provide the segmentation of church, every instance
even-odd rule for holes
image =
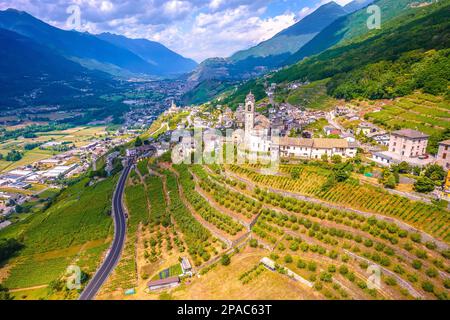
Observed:
[[[356,156],[357,152],[357,145],[344,139],[335,139],[319,138],[309,139],[299,138],[281,137],[276,130],[272,130],[270,120],[264,116],[255,112],[255,96],[250,92],[247,96],[245,102],[245,116],[244,143],[246,151],[250,153],[265,154],[274,156],[275,152],[277,157],[286,158],[321,159],[323,155],[331,156],[338,155],[344,158],[352,158]]]

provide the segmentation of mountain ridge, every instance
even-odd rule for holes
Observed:
[[[39,43],[55,50],[67,58],[77,62],[87,68],[101,70],[109,73],[115,75],[122,73],[127,75],[131,74],[143,76],[164,76],[164,71],[155,64],[150,63],[135,53],[123,46],[118,46],[110,42],[91,34],[74,31],[63,30],[50,25],[23,11],[19,11],[14,9],[8,9],[0,12],[0,28],[6,29],[21,34],[34,40]],[[166,48],[168,53],[173,56],[174,52],[161,45],[162,47]]]

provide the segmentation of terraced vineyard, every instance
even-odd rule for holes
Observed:
[[[391,194],[380,188],[365,184],[360,184],[353,181],[337,184],[326,191],[322,191],[321,187],[326,181],[324,175],[308,170],[300,170],[300,176],[298,180],[286,175],[280,176],[275,176],[263,175],[251,169],[230,165],[229,170],[234,173],[242,176],[261,186],[273,188],[279,190],[283,190],[314,197],[330,203],[348,207],[370,213],[380,214],[397,218],[430,234],[446,241],[450,241],[450,211],[428,204],[420,202],[416,202],[400,196]]]
[[[229,216],[220,212],[214,208],[210,206],[208,202],[195,190],[195,183],[192,176],[189,172],[187,167],[182,165],[183,166],[176,166],[176,168],[180,178],[180,183],[183,188],[186,197],[197,213],[206,221],[213,224],[217,228],[232,236],[236,235],[243,230],[243,226],[234,220]]]
[[[64,277],[67,267],[72,264],[80,266],[81,270],[90,275],[95,272],[101,257],[107,249],[112,235],[112,222],[108,214],[111,207],[111,198],[117,180],[113,177],[89,186],[89,179],[84,179],[63,191],[56,199],[54,203],[47,211],[35,213],[25,220],[1,231],[0,237],[6,239],[15,238],[24,243],[24,247],[16,258],[9,262],[11,266],[8,270],[7,276],[0,281],[5,286],[11,289],[22,289],[37,286],[46,286],[52,283],[59,283]],[[46,298],[73,299],[77,298],[77,292],[60,291],[51,289],[39,292],[37,298]],[[31,291],[22,293],[26,295],[34,293]],[[16,294],[20,297],[22,295],[20,291]]]
[[[450,128],[450,102],[441,97],[434,96],[426,94],[418,93],[402,98],[396,100],[390,104],[384,106],[381,112],[370,113],[366,115],[367,119],[383,126],[387,129],[409,128],[418,130],[430,134],[435,134]]]

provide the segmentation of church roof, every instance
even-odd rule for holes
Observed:
[[[280,146],[284,146],[303,147],[310,147],[310,149],[313,145],[313,139],[291,138],[293,137],[282,137],[284,138],[280,138]]]

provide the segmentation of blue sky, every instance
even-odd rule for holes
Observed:
[[[330,0],[0,0],[0,9],[13,8],[26,11],[52,25],[66,29],[72,28],[67,23],[69,16],[67,9],[72,5],[79,5],[81,16],[81,25],[78,31],[87,31],[92,33],[111,32],[134,38],[145,38],[160,42],[172,49],[199,62],[210,57],[226,57],[239,50],[247,48],[267,39],[296,22]],[[334,0],[339,4],[344,5],[352,0]]]

